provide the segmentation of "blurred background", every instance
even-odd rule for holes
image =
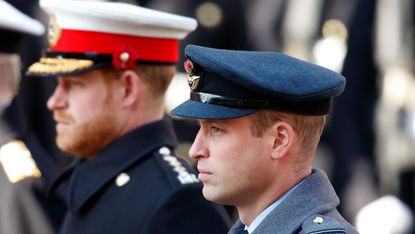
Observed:
[[[415,210],[415,90],[414,63],[415,57],[414,34],[414,2],[410,0],[261,0],[132,0],[123,2],[196,18],[199,24],[198,29],[181,43],[182,59],[184,46],[189,43],[225,49],[276,51],[318,64],[343,74],[347,81],[346,91],[335,100],[333,111],[328,118],[328,123],[315,159],[315,166],[326,170],[342,202],[340,208],[341,213],[363,233],[413,233],[413,214]],[[27,131],[33,132],[55,163],[62,168],[71,161],[71,157],[60,152],[54,144],[54,127],[51,115],[46,109],[46,101],[55,86],[55,79],[34,80],[23,79],[18,97],[12,103],[17,113],[11,118]],[[187,99],[188,89],[181,62],[177,65],[180,72],[175,78],[168,92],[167,103],[168,110]],[[179,152],[186,160],[188,149],[199,126],[193,122],[174,118],[178,135],[182,144]],[[23,70],[40,56],[42,49],[47,48],[46,35],[42,39],[27,37],[21,52],[23,59]],[[47,25],[47,15],[38,8],[36,1],[8,0],[25,6],[28,14],[41,20]]]

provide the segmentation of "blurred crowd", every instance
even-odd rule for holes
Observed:
[[[189,43],[216,48],[269,51],[278,51],[331,69],[344,75],[347,81],[345,93],[337,98],[315,159],[315,166],[325,168],[342,202],[340,212],[363,233],[412,233],[413,215],[415,207],[415,91],[414,62],[415,58],[414,31],[415,22],[413,0],[310,0],[306,1],[294,0],[175,0],[130,0],[124,2],[195,18],[198,22],[198,28],[181,43],[181,51]],[[24,134],[33,134],[52,163],[37,162],[43,171],[55,172],[61,170],[72,161],[72,157],[59,151],[54,143],[55,135],[52,117],[45,104],[56,84],[56,79],[33,80],[23,78],[18,95],[13,101],[8,119]],[[22,59],[22,71],[39,58],[43,49],[47,48],[46,34],[41,37],[25,36],[20,52]],[[187,150],[197,131],[199,125],[188,120],[174,119],[176,131],[183,147],[180,153],[188,161]],[[7,0],[24,12],[47,25],[47,15],[38,7],[37,1]],[[169,108],[180,102],[182,91],[187,85],[179,73],[171,86],[167,102]],[[182,71],[183,54],[177,68]]]

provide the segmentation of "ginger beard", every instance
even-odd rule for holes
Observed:
[[[73,155],[84,158],[92,158],[104,149],[104,148],[118,137],[112,124],[114,120],[113,112],[110,107],[110,104],[112,100],[112,96],[110,91],[101,109],[102,111],[97,112],[90,118],[82,122],[77,121],[73,117],[58,110],[54,112],[55,118],[63,121],[69,123],[69,128],[62,131],[57,131],[56,142],[59,148],[64,151]]]

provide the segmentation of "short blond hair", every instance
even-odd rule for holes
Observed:
[[[302,149],[302,153],[307,153],[314,154],[324,128],[325,122],[325,116],[319,116],[303,115],[291,113],[281,112],[270,110],[263,109],[258,111],[252,115],[251,127],[251,131],[252,135],[257,137],[261,137],[264,131],[272,127],[275,122],[279,121],[283,121],[288,123],[292,127],[294,131],[297,135]]]
[[[9,91],[15,94],[17,94],[21,78],[20,67],[20,58],[18,54],[17,54],[0,53],[0,90]]]

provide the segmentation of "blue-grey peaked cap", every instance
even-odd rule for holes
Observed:
[[[191,64],[191,68],[187,67],[189,79],[197,78],[193,84],[190,99],[173,110],[171,114],[185,117],[194,118],[213,119],[234,118],[243,116],[253,113],[259,109],[273,109],[281,111],[310,115],[323,115],[329,113],[332,98],[341,94],[345,87],[345,78],[336,72],[277,52],[266,52],[223,50],[191,45],[187,45],[185,53]]]

